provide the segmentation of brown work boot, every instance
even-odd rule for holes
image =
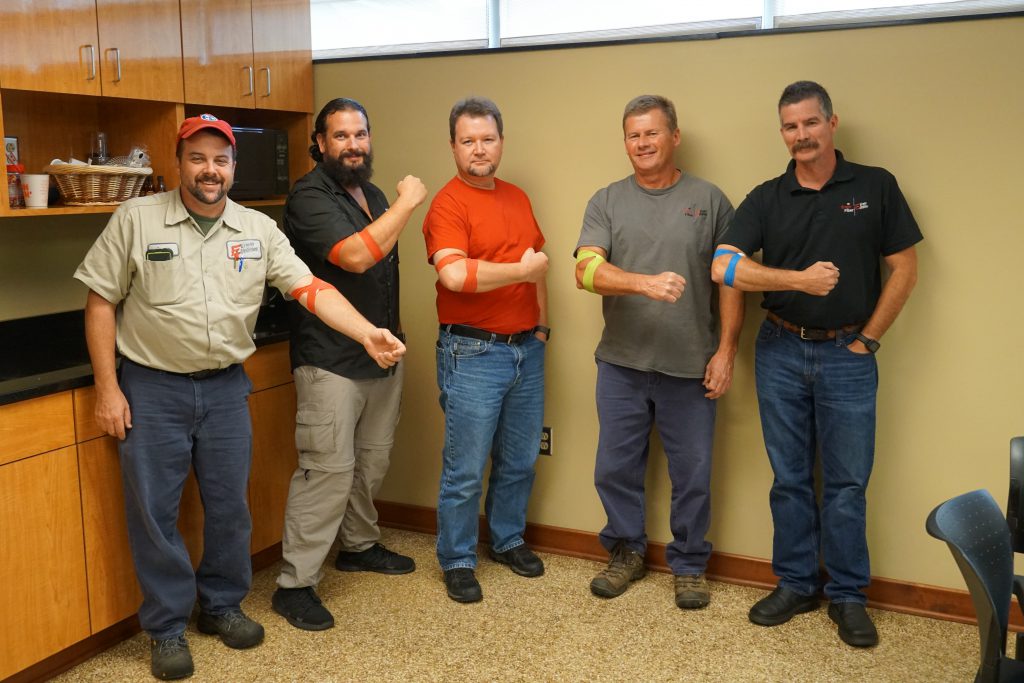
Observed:
[[[674,575],[675,604],[682,609],[698,609],[706,607],[710,601],[710,591],[704,573],[688,575]]]
[[[616,597],[625,592],[631,582],[646,576],[646,569],[643,556],[639,553],[629,548],[621,541],[612,550],[608,565],[592,581],[590,585],[591,591],[597,596],[609,598]]]

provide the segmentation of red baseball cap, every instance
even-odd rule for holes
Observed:
[[[210,114],[205,113],[198,116],[188,118],[183,121],[177,135],[176,142],[190,137],[199,131],[208,128],[216,130],[223,134],[229,140],[233,147],[236,146],[236,141],[230,124]]]

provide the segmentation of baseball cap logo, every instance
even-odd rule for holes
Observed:
[[[201,120],[208,121],[217,121],[218,119],[214,116],[210,114],[205,114],[205,113],[200,116]]]

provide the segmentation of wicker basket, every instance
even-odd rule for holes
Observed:
[[[58,164],[45,167],[44,172],[51,174],[55,179],[64,203],[70,206],[116,205],[128,199],[139,196],[146,177],[152,174],[152,168],[144,167],[104,166]]]

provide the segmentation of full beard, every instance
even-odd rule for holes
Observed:
[[[342,187],[348,187],[357,186],[369,181],[373,172],[372,167],[373,155],[372,150],[364,154],[353,154],[343,155],[339,158],[325,156],[321,163],[325,172]],[[353,167],[344,162],[343,158],[351,158],[357,156],[362,157],[362,164]]]

